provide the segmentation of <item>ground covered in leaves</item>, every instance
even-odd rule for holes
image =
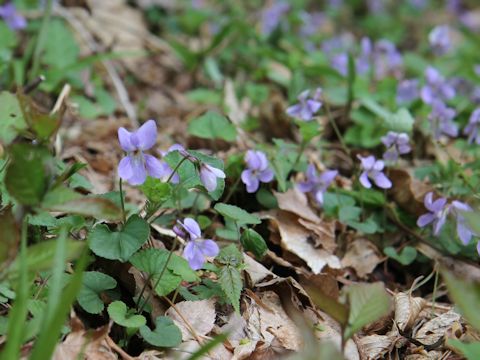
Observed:
[[[478,202],[480,183],[480,9],[474,0],[264,1],[76,0],[33,2],[20,0],[0,6],[0,259],[0,346],[4,359],[279,359],[480,359],[480,288]]]

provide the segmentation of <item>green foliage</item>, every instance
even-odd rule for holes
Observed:
[[[159,347],[174,347],[179,345],[182,339],[181,331],[168,316],[158,316],[155,321],[155,329],[153,332],[149,327],[145,326],[140,327],[140,333],[144,340],[150,344]]]
[[[369,284],[365,283],[363,284],[354,284],[347,287],[345,291],[348,300],[349,310],[348,323],[345,329],[344,336],[345,340],[349,338],[364,326],[377,320],[388,313],[391,305],[391,301],[385,290],[383,285],[380,283],[373,283]]]
[[[110,317],[113,321],[121,326],[128,328],[139,328],[146,325],[146,320],[144,316],[140,315],[136,315],[128,314],[131,312],[127,310],[126,304],[121,301],[115,301],[110,304],[109,305],[107,310]]]
[[[89,313],[94,314],[98,314],[104,310],[104,303],[101,297],[102,293],[116,287],[117,283],[115,279],[103,273],[95,271],[84,272],[82,287],[77,296],[77,301],[82,308]]]
[[[448,340],[447,344],[452,347],[453,347],[458,350],[469,360],[476,360],[480,358],[480,342],[476,341],[478,342],[464,343],[457,339],[448,339]]]
[[[170,183],[163,182],[159,179],[154,178],[150,177],[147,177],[146,181],[139,187],[149,201],[156,204],[160,204],[166,201],[171,197],[172,191],[172,187]]]
[[[189,123],[188,130],[189,134],[194,135],[201,138],[212,139],[222,139],[226,141],[234,141],[236,138],[236,130],[234,125],[225,117],[213,111],[209,111],[198,118],[194,119]]]
[[[236,206],[222,203],[217,203],[214,207],[215,210],[223,216],[232,220],[240,226],[248,224],[258,224],[262,221],[256,216],[250,214],[246,211]]]
[[[240,298],[243,284],[240,272],[237,268],[227,265],[221,269],[219,281],[222,289],[226,295],[229,301],[233,306],[236,312],[239,313],[240,311]]]
[[[389,246],[384,248],[383,251],[387,256],[397,261],[403,265],[409,265],[414,262],[417,256],[417,250],[413,247],[409,246],[405,246],[401,251],[399,254],[393,247]]]
[[[27,127],[25,120],[18,101],[15,95],[6,91],[2,91],[0,94],[0,141],[5,145],[9,145],[16,137],[20,133],[24,131]]]
[[[150,234],[150,227],[146,221],[137,215],[132,215],[127,221],[121,230],[114,232],[111,231],[107,225],[101,224],[96,226],[89,235],[89,247],[96,255],[113,260],[118,260],[125,262],[147,241]]]
[[[267,244],[261,235],[252,229],[247,229],[241,234],[240,241],[245,251],[250,251],[258,258],[262,258],[268,250]]]

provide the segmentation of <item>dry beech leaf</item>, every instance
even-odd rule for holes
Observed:
[[[277,200],[279,208],[282,210],[288,211],[293,213],[304,219],[308,220],[315,223],[319,223],[321,221],[319,217],[315,214],[308,204],[308,200],[305,194],[301,192],[295,187],[283,193],[276,192],[274,191],[273,193]]]
[[[70,332],[62,343],[58,344],[52,357],[52,360],[76,359],[81,355],[81,359],[90,360],[116,360],[117,356],[108,345],[106,339],[110,330],[110,326],[108,324],[97,329],[86,331],[82,322],[74,314],[71,319],[71,324],[72,332]]]
[[[180,312],[184,318],[188,321],[189,325],[194,329],[197,335],[202,336],[206,335],[212,331],[216,319],[215,302],[212,298],[207,300],[195,301],[184,301],[180,302],[175,305],[176,309],[171,307],[166,311],[165,315],[170,317],[180,329],[182,333],[182,340],[185,341],[194,339],[187,324],[183,321],[182,317],[177,313]]]
[[[322,326],[322,331],[316,331],[315,334],[318,339],[323,341],[327,341],[332,343],[336,346],[339,351],[341,351],[342,337],[340,330],[337,326],[331,326],[330,324],[324,323]],[[355,342],[351,338],[345,343],[345,348],[344,355],[347,360],[360,360],[360,356],[358,348]]]
[[[394,332],[390,332],[385,335],[372,335],[360,337],[357,341],[358,346],[364,358],[370,360],[374,360],[383,358],[386,353],[390,352],[393,347],[396,340],[399,336],[399,334]]]
[[[413,336],[415,339],[426,345],[431,345],[435,343],[447,333],[454,323],[460,320],[460,315],[453,311],[449,311],[445,313],[428,321],[424,324],[417,330]]]
[[[414,178],[404,169],[390,169],[389,176],[393,183],[393,187],[389,191],[397,204],[402,208],[408,212],[419,216],[425,212],[424,203],[424,196],[433,189],[428,185]]]
[[[418,297],[413,297],[406,293],[401,292],[394,295],[394,305],[395,321],[399,329],[403,331],[407,329],[411,328],[415,321],[417,320],[420,313],[426,305],[426,301],[422,298]]]
[[[276,275],[270,271],[261,264],[246,254],[243,255],[243,256],[246,267],[245,266],[245,271],[249,278],[253,286],[268,277],[276,277]]]
[[[422,351],[422,353],[414,354],[409,355],[405,356],[404,360],[435,360],[444,359],[443,354],[441,351],[429,351],[431,352]]]
[[[248,338],[252,341],[262,341],[271,346],[275,340],[285,349],[289,350],[298,351],[302,345],[302,339],[299,330],[294,323],[288,316],[282,306],[279,296],[272,291],[267,291],[260,294],[259,297],[265,306],[260,306],[254,302],[248,304],[243,314],[244,319],[248,323],[245,329]],[[271,311],[265,310],[267,308],[273,309]]]
[[[336,221],[330,221],[322,220],[321,223],[313,223],[307,220],[301,219],[303,218],[298,218],[298,222],[302,225],[307,229],[312,231],[316,236],[313,236],[313,239],[312,239],[314,247],[318,248],[320,247],[331,253],[335,251],[337,247],[337,242],[336,244],[335,237]]]
[[[184,342],[178,346],[178,351],[172,349],[169,353],[170,356],[161,358],[167,360],[186,360],[191,358],[192,354],[199,350],[202,345],[198,344],[198,342],[194,340],[190,340]],[[208,352],[208,353],[201,357],[202,360],[228,360],[232,359],[232,353],[226,349],[223,344],[219,344]]]
[[[364,278],[372,272],[378,264],[382,261],[378,252],[378,249],[369,241],[365,239],[362,238],[358,239],[353,239],[348,246],[347,251],[342,260],[342,267],[350,267],[354,269],[356,273],[360,278]]]
[[[294,254],[305,261],[314,274],[319,274],[326,265],[333,269],[337,269],[341,268],[340,260],[334,255],[323,249],[318,249],[313,246],[310,240],[312,235],[310,231],[298,223],[298,218],[294,215],[288,212],[279,210],[281,211],[272,211],[267,213],[259,214],[264,218],[271,219],[278,227],[281,238],[281,247],[286,250]]]

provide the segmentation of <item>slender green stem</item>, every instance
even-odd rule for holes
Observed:
[[[304,139],[302,139],[297,156],[292,166],[293,171],[294,170],[296,166],[297,166],[306,147],[307,143]]]
[[[228,193],[223,201],[224,203],[228,203],[228,202],[235,192],[238,187],[239,184],[241,179],[241,176],[239,176],[236,180],[235,182],[230,189]]]
[[[159,274],[159,276],[152,288],[152,292],[150,292],[147,296],[145,300],[140,307],[138,311],[138,313],[142,313],[143,309],[150,299],[152,294],[153,293],[160,282],[167,268],[169,262],[172,256],[178,241],[178,237],[176,235],[174,241],[174,242],[163,267]],[[149,281],[145,282],[144,287],[142,290],[141,295],[143,295],[144,290],[147,285],[148,285]],[[138,301],[137,308],[141,300],[141,296],[140,295],[137,301]],[[149,279],[150,281],[150,276]]]
[[[47,0],[45,6],[43,18],[41,26],[34,51],[32,62],[32,67],[30,75],[30,79],[35,79],[40,69],[40,61],[41,57],[44,47],[46,39],[47,33],[52,11],[52,0]]]
[[[127,223],[126,222],[126,214],[125,207],[123,190],[122,183],[122,179],[120,178],[119,182],[119,186],[120,198],[122,214],[123,224]]]
[[[330,109],[328,104],[324,99],[325,110],[329,121],[344,151],[349,155],[351,154],[350,150],[349,150],[337,125],[331,114]]]

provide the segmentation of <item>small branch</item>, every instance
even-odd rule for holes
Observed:
[[[107,335],[106,338],[107,344],[115,351],[120,355],[122,359],[127,360],[136,360],[127,353],[119,346],[113,341],[109,335]]]

